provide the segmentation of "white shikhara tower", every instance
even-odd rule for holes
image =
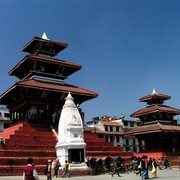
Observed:
[[[83,164],[84,161],[85,163],[85,147],[86,145],[84,141],[84,132],[82,119],[78,109],[73,100],[73,98],[70,93],[69,93],[67,97],[61,113],[58,129],[58,141],[56,145],[56,152],[57,156],[60,161],[61,164],[64,164],[65,160],[72,164]]]

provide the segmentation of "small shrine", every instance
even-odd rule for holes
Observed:
[[[84,129],[82,119],[78,109],[73,100],[73,98],[70,93],[69,93],[67,97],[61,113],[58,129],[58,141],[56,145],[56,150],[57,156],[60,161],[61,164],[64,164],[66,159],[70,164],[70,168],[72,172],[72,168],[81,168],[89,169],[85,163],[85,149],[86,145],[84,141]]]
[[[174,118],[175,116],[180,114],[180,110],[166,105],[164,105],[164,101],[170,99],[171,97],[167,95],[157,93],[154,88],[153,90],[154,91],[150,94],[141,98],[140,97],[140,102],[145,102],[149,105],[148,106],[131,114],[131,117],[138,119],[140,125],[130,130],[125,133],[126,136],[134,136],[138,139],[140,148],[140,152],[169,152],[174,153],[179,152],[180,148],[180,126]],[[145,144],[145,149],[141,147],[143,140]]]

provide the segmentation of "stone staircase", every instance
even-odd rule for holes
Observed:
[[[84,134],[84,138],[86,145],[86,157],[87,159],[92,157],[99,158],[112,157],[112,158],[116,156],[122,157],[127,162],[129,162],[134,153],[130,152],[123,152],[123,148],[119,146],[115,147],[113,142],[106,142],[105,138],[101,137],[98,133],[94,133],[89,130],[85,130]]]
[[[55,136],[49,127],[43,127],[42,125],[25,123],[20,123],[16,125],[6,129],[2,132],[0,134],[1,137],[4,137],[7,149],[4,150],[0,145],[0,175],[21,175],[25,166],[27,163],[27,158],[32,157],[34,160],[35,166],[39,174],[43,174],[47,163],[48,158],[49,159],[53,159],[56,157],[55,146],[57,142],[57,140]]]
[[[4,137],[7,148],[5,151],[0,145],[0,175],[22,175],[25,166],[27,162],[27,158],[32,157],[34,160],[35,166],[37,170],[38,174],[44,174],[44,172],[48,159],[56,159],[56,153],[55,146],[58,140],[57,140],[56,136],[53,132],[50,127],[44,126],[41,124],[32,124],[25,122],[10,127],[6,129],[2,132],[0,132],[0,137]],[[105,139],[101,137],[96,133],[92,133],[91,131],[84,130],[84,139],[86,143],[86,160],[90,157],[102,158],[107,157],[121,156],[123,158],[128,160],[133,156],[133,152],[126,152],[126,153],[122,151],[122,147],[114,147],[114,143],[107,143]],[[73,172],[73,176],[79,175],[83,175],[83,173],[80,174],[76,172]]]

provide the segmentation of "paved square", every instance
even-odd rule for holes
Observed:
[[[126,180],[141,180],[141,178],[140,176],[133,173],[128,173],[130,174],[121,174],[121,177],[119,177],[116,175],[115,174],[112,178],[110,174],[99,175],[91,176],[81,176],[68,178],[68,179],[77,180],[108,180],[112,179],[117,180],[115,179]],[[180,180],[180,170],[177,168],[173,168],[172,170],[166,169],[168,170],[158,170],[158,178],[155,179],[159,180]],[[0,176],[0,180],[22,180],[22,176]],[[45,176],[39,176],[40,180],[47,180],[47,177]],[[151,172],[149,170],[149,178],[153,180]],[[63,179],[60,177],[56,178],[51,178],[54,179]]]

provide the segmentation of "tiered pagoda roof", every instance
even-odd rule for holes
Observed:
[[[180,132],[180,126],[170,125],[164,125],[160,123],[155,123],[157,124],[146,125],[142,126],[138,126],[135,128],[133,128],[129,130],[124,134],[127,135],[134,135],[134,136],[138,135],[142,135],[156,133],[160,133],[164,132],[162,133],[172,132],[170,133],[176,132]]]
[[[42,54],[51,56],[55,56],[56,55],[63,50],[69,45],[65,43],[52,40],[49,40],[45,34],[43,34],[42,38],[41,38],[37,36],[36,36],[22,48],[22,51],[27,52],[31,54]]]
[[[82,66],[78,64],[54,58],[57,54],[66,48],[68,44],[48,39],[45,32],[41,38],[36,36],[22,48],[22,52],[23,51],[30,53],[25,56],[11,71],[10,69],[9,75],[15,76],[20,79],[20,80],[0,96],[0,103],[8,105],[11,110],[25,105],[25,104],[33,102],[39,105],[44,105],[62,106],[65,98],[70,91],[76,103],[79,104],[83,103],[83,102],[97,97],[99,95],[97,93],[89,90],[72,85],[66,84],[64,80],[68,78],[72,74],[80,70]]]
[[[154,91],[150,94],[143,97],[138,100],[141,102],[148,102],[146,103],[150,105],[153,104],[163,104],[165,100],[169,100],[171,97],[167,95],[163,94],[160,94],[155,91],[155,89],[152,90]]]
[[[26,76],[34,72],[39,73],[43,73],[43,75],[47,74],[49,76],[53,76],[57,78],[60,78],[64,80],[66,78],[70,75],[81,69],[82,67],[81,65],[71,62],[69,62],[62,60],[46,57],[40,55],[28,54],[7,74],[14,76],[15,76],[20,79],[26,78]]]
[[[173,117],[180,114],[180,110],[163,104],[165,100],[169,100],[171,97],[167,95],[157,93],[153,88],[153,92],[150,94],[141,98],[140,97],[140,102],[147,102],[148,106],[133,113],[130,116],[134,118],[138,118],[145,124],[149,123],[153,123],[154,121],[159,122],[159,121],[169,123],[173,121]]]
[[[180,110],[169,106],[163,105],[164,101],[170,99],[170,96],[162,94],[158,94],[154,89],[153,93],[146,96],[140,99],[140,102],[147,102],[148,106],[142,109],[131,114],[131,117],[137,118],[140,124],[136,127],[126,131],[124,134],[126,136],[134,136],[140,141],[138,142],[144,141],[145,145],[145,149],[141,149],[139,150],[147,153],[148,152],[150,153],[154,151],[157,152],[174,152],[179,151],[180,145],[179,141],[178,140],[180,136],[180,126],[174,118],[175,115],[179,115],[180,114]]]
[[[180,110],[178,109],[163,105],[154,105],[152,106],[148,106],[135,112],[132,115],[131,113],[131,117],[136,118],[140,118],[145,115],[157,113],[166,113],[171,114],[173,116],[180,114]],[[161,117],[160,114],[159,115],[159,117]]]

